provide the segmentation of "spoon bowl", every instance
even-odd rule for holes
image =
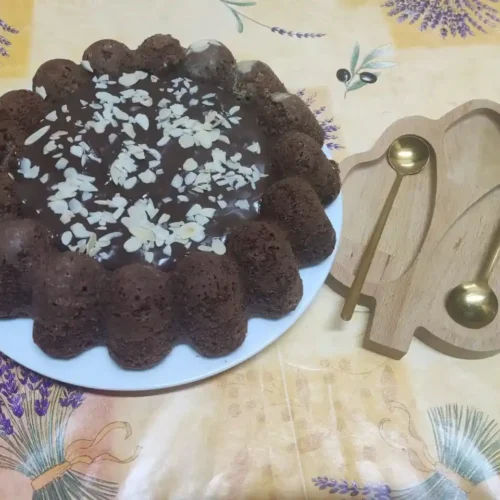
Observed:
[[[403,176],[408,175],[413,175],[420,172],[428,162],[430,157],[430,151],[427,142],[423,139],[414,135],[405,135],[395,140],[391,145],[387,153],[387,158],[390,165],[397,173]]]
[[[497,297],[487,282],[482,281],[472,281],[461,283],[451,290],[447,296],[445,304],[449,316],[457,323],[467,328],[474,329],[479,329],[484,327],[491,323],[495,318],[498,312],[499,306]]]

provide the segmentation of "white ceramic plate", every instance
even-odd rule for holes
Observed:
[[[90,350],[75,358],[68,360],[58,360],[45,355],[32,341],[32,320],[25,319],[5,320],[0,322],[0,351],[19,363],[36,372],[59,381],[87,388],[120,391],[141,391],[167,388],[190,383],[207,378],[240,364],[264,349],[287,331],[305,311],[317,294],[329,273],[340,241],[342,221],[342,195],[335,202],[326,208],[326,212],[334,227],[337,235],[337,244],[334,253],[320,264],[300,271],[304,287],[303,297],[296,310],[279,320],[251,319],[248,325],[248,334],[243,344],[231,354],[220,358],[204,358],[186,345],[176,346],[163,362],[153,368],[142,371],[129,371],[122,369],[112,361],[105,347],[98,347]]]

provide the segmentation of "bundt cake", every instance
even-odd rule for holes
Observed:
[[[186,49],[173,36],[157,34],[145,40],[135,51],[114,40],[98,40],[84,51],[81,64],[59,58],[43,63],[33,78],[33,90],[10,91],[0,98],[0,318],[32,317],[34,342],[49,356],[70,358],[94,346],[105,345],[113,359],[124,368],[143,369],[155,365],[168,355],[175,343],[188,342],[204,356],[222,356],[236,349],[244,341],[249,317],[279,318],[295,309],[303,294],[299,267],[317,264],[332,253],[337,239],[323,208],[339,195],[340,181],[337,165],[326,158],[321,150],[324,138],[323,129],[305,103],[289,92],[267,64],[259,61],[237,62],[229,49],[216,40],[201,40]]]

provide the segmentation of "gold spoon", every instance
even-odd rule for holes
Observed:
[[[397,175],[392,186],[362,257],[355,277],[341,313],[341,318],[347,322],[351,319],[369,270],[372,261],[383,231],[404,176],[417,174],[425,167],[430,158],[430,150],[427,142],[418,136],[410,135],[405,135],[394,141],[388,149],[387,158],[389,164],[395,171]]]
[[[497,315],[499,307],[498,300],[494,292],[491,288],[488,283],[495,265],[500,255],[500,227],[495,237],[494,244],[476,280],[462,283],[451,290],[448,295],[445,304],[449,315],[455,322],[467,328],[473,329],[477,329],[485,327],[493,321]]]

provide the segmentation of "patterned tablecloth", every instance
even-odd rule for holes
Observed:
[[[6,500],[42,499],[46,500],[287,499],[355,498],[371,499],[500,499],[500,416],[498,358],[470,362],[448,358],[415,341],[403,361],[390,360],[360,348],[369,315],[361,309],[349,325],[340,325],[339,312],[342,301],[325,285],[311,307],[296,325],[276,343],[245,364],[208,381],[178,390],[134,396],[90,393],[45,380],[0,355],[0,499]],[[326,130],[328,146],[337,160],[370,148],[386,127],[399,118],[417,113],[436,118],[473,97],[500,100],[498,77],[500,6],[495,0],[0,0],[0,92],[30,86],[30,77],[44,60],[61,56],[79,61],[84,48],[99,38],[114,38],[134,47],[152,33],[172,33],[186,45],[199,38],[218,38],[232,49],[238,59],[263,59],[311,105]]]

